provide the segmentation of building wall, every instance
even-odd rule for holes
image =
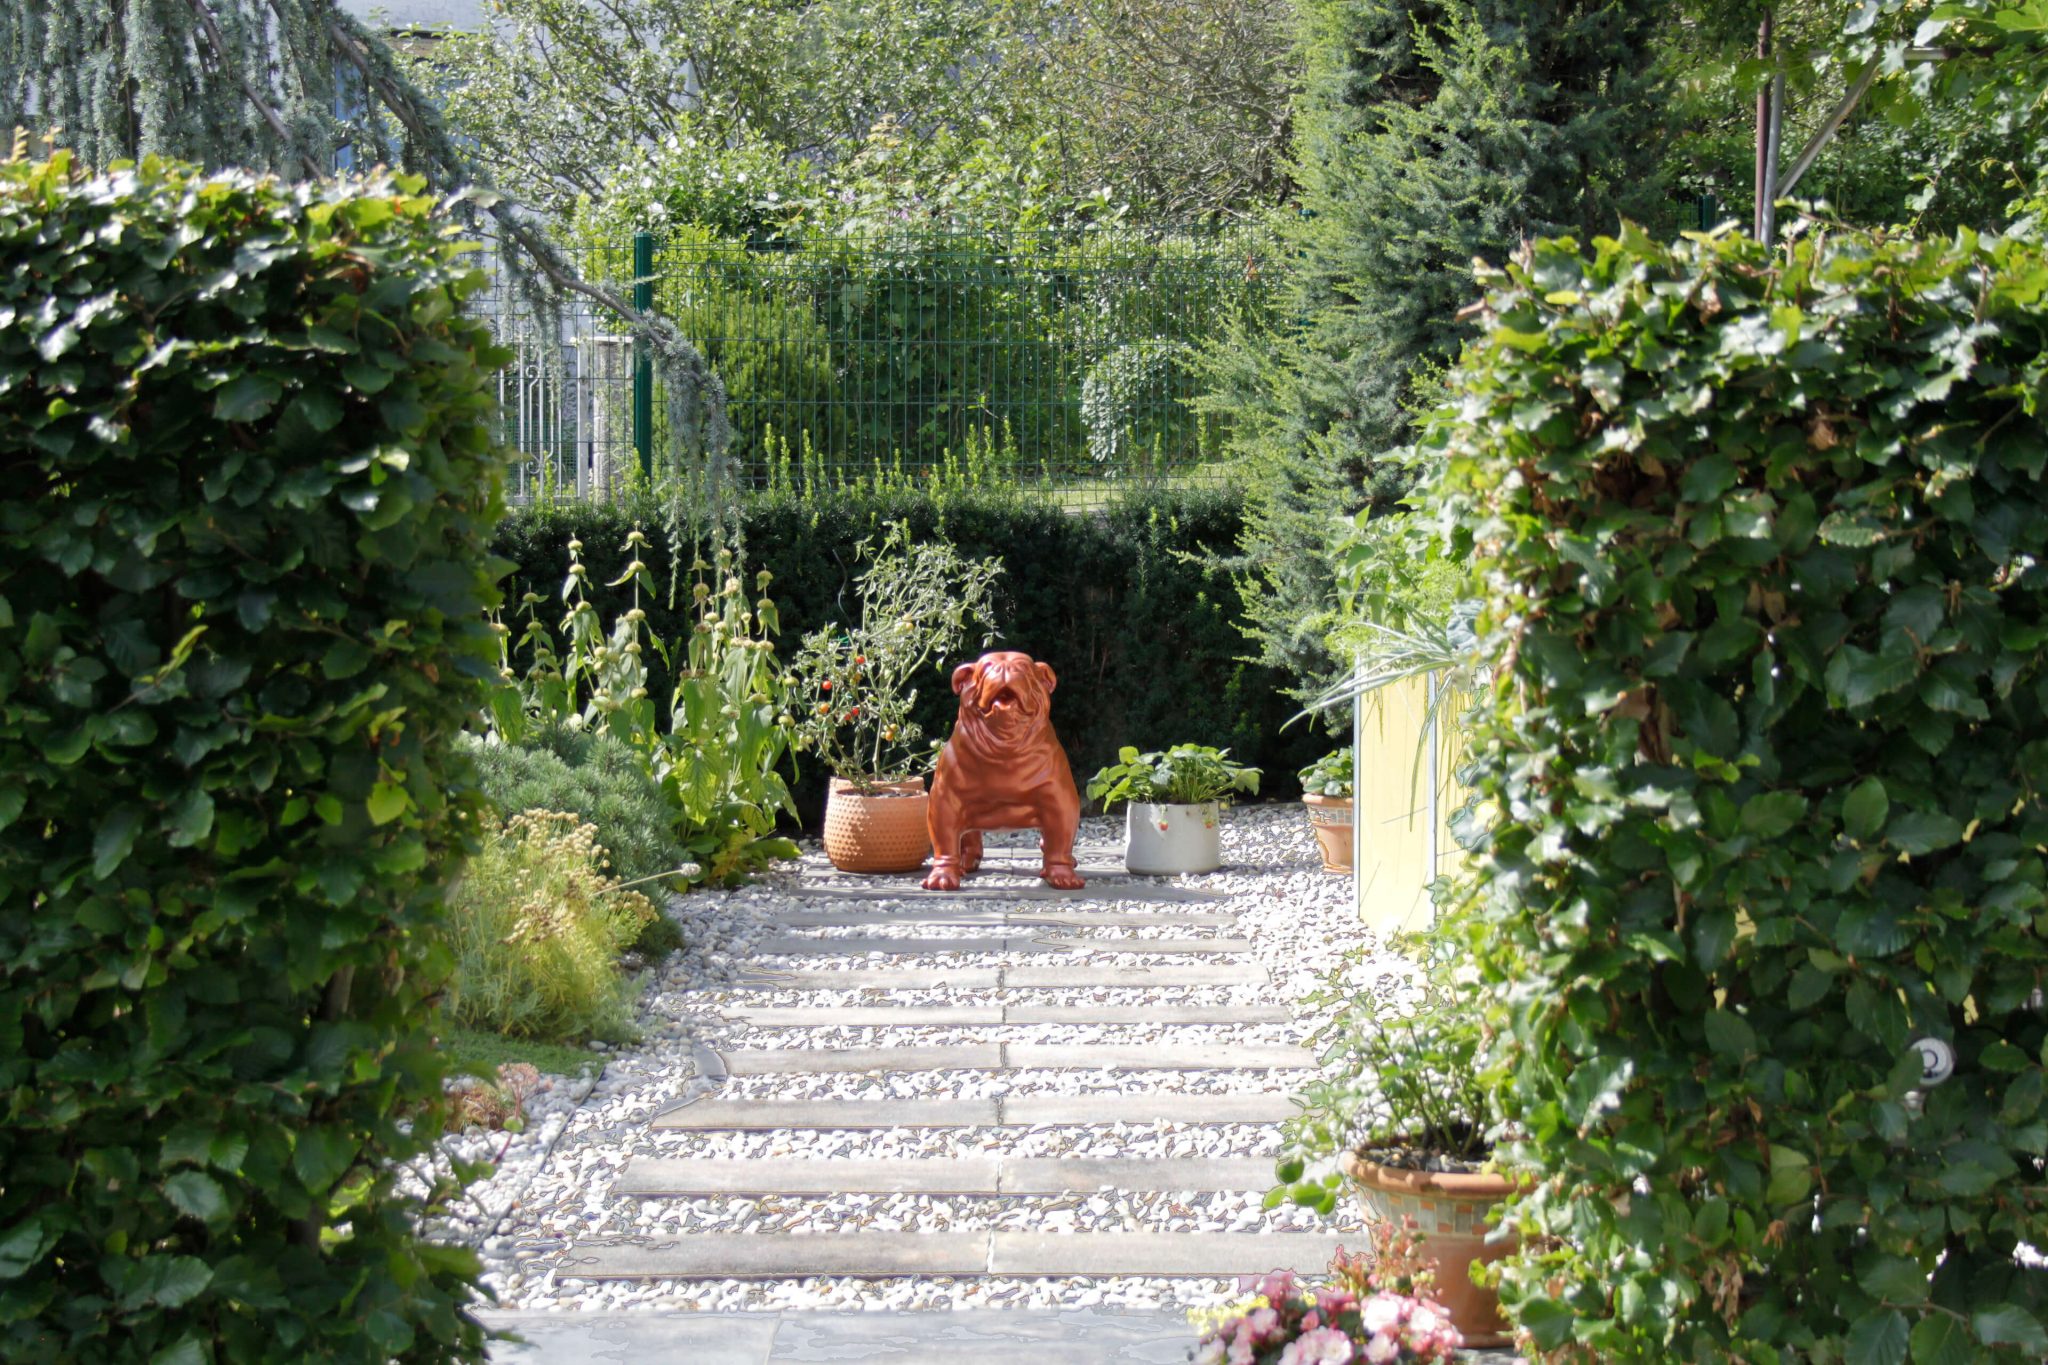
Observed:
[[[381,29],[403,30],[416,29],[476,29],[484,23],[483,0],[340,0],[340,8],[357,19]]]
[[[1355,722],[1354,828],[1357,907],[1361,923],[1380,937],[1426,928],[1434,918],[1427,887],[1438,876],[1452,869],[1461,855],[1448,829],[1448,819],[1464,802],[1464,790],[1455,782],[1455,738],[1439,732],[1425,735],[1432,678],[1414,678],[1383,687],[1357,703]]]

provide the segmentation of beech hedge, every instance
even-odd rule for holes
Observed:
[[[491,373],[505,358],[458,308],[483,282],[446,237],[438,206],[406,178],[291,185],[151,161],[88,179],[59,157],[0,169],[0,450],[0,930],[0,1354],[20,1362],[418,1361],[481,1357],[473,1255],[424,1242],[394,1168],[436,1135],[441,1067],[424,1026],[452,959],[437,937],[444,877],[475,836],[475,783],[454,742],[493,666],[491,532],[501,513],[503,455],[493,446]]]
[[[2041,402],[2048,363],[2048,252],[2030,235],[1926,242],[1809,229],[1778,252],[1731,233],[1660,245],[1631,229],[1585,256],[1571,240],[1541,243],[1502,273],[1486,273],[1485,334],[1464,359],[1453,407],[1434,431],[1449,546],[1473,565],[1481,651],[1494,677],[1472,725],[1477,861],[1461,891],[1493,1008],[1495,1078],[1538,1186],[1520,1207],[1527,1248],[1505,1273],[1504,1297],[1541,1350],[1579,1360],[1948,1362],[2042,1359],[2043,1275],[2015,1261],[2019,1244],[2048,1245],[2048,1026],[2039,991],[2048,974],[2048,490]],[[1914,1045],[1929,1038],[1954,1049],[1954,1076],[1933,1084]]]
[[[904,519],[920,537],[943,537],[968,556],[1000,556],[1007,568],[995,587],[1000,645],[1034,654],[1059,672],[1052,722],[1082,781],[1126,745],[1158,750],[1183,741],[1229,747],[1237,760],[1286,778],[1330,748],[1331,737],[1313,720],[1287,724],[1299,710],[1283,672],[1248,660],[1240,585],[1224,564],[1235,555],[1243,524],[1243,500],[1219,490],[1129,490],[1102,509],[1070,510],[1021,492],[999,488],[937,495],[924,490],[840,491],[812,495],[752,494],[741,507],[749,571],[766,567],[782,624],[782,658],[804,634],[847,616],[858,541]],[[549,599],[543,619],[554,624],[569,538],[581,539],[593,597],[608,617],[629,605],[626,589],[597,587],[617,577],[628,559],[622,544],[636,524],[650,531],[649,563],[665,589],[670,561],[658,500],[643,505],[558,503],[519,510],[505,520],[494,549],[519,566],[505,588],[512,601],[530,589]],[[949,734],[959,704],[941,671],[919,686],[917,716],[929,735]],[[806,755],[794,785],[808,828],[816,829],[827,775]],[[689,631],[688,614],[663,602],[643,605],[657,637],[680,641]],[[649,692],[664,705],[673,685],[664,663],[651,661]],[[1268,795],[1291,795],[1284,779]]]

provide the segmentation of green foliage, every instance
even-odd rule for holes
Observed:
[[[879,784],[900,781],[929,770],[937,752],[920,744],[924,732],[914,717],[919,677],[932,681],[948,676],[978,625],[983,631],[982,648],[993,642],[992,591],[1004,570],[1000,558],[965,559],[943,539],[914,539],[907,522],[899,522],[856,546],[855,558],[864,565],[854,580],[860,619],[850,626],[834,621],[807,635],[792,664],[792,702],[799,747],[816,753],[832,775],[850,781],[866,795]]]
[[[1106,810],[1118,802],[1198,805],[1217,801],[1227,805],[1234,793],[1258,794],[1261,771],[1232,762],[1226,749],[1182,743],[1161,752],[1141,753],[1132,745],[1120,749],[1117,761],[1098,770],[1087,784],[1086,798],[1101,801]]]
[[[1661,246],[1632,229],[1583,258],[1572,241],[1542,243],[1488,285],[1487,327],[1433,436],[1453,559],[1470,560],[1480,655],[1494,676],[1471,726],[1469,779],[1489,826],[1473,830],[1471,945],[1491,987],[1495,1076],[1539,1186],[1520,1210],[1534,1243],[1506,1273],[1504,1294],[1542,1349],[1602,1360],[2039,1360],[2042,1277],[2014,1263],[2015,1247],[2048,1238],[2041,1160],[2048,1151],[2048,1019],[2032,1003],[2048,963],[2042,735],[2048,734],[2048,485],[2043,484],[2047,252],[2034,234],[1935,242],[1804,231],[1783,255],[1731,234]],[[1931,1035],[1956,1048],[1954,1078],[1926,1088],[1912,1042]]]
[[[582,1076],[599,1068],[602,1057],[584,1047],[539,1042],[529,1039],[510,1039],[496,1032],[444,1025],[437,1040],[451,1075],[475,1077],[489,1082],[497,1079],[501,1068],[523,1064],[532,1066],[546,1075]],[[674,923],[662,915],[661,922]]]
[[[1348,745],[1329,752],[1301,770],[1299,777],[1304,793],[1335,798],[1351,798],[1354,793],[1354,749]]]
[[[1327,544],[1336,516],[1394,507],[1412,480],[1400,453],[1467,333],[1457,316],[1472,295],[1469,272],[1474,257],[1499,260],[1527,235],[1612,230],[1621,214],[1654,219],[1662,194],[1655,177],[1659,121],[1652,97],[1652,36],[1667,7],[1652,0],[1363,0],[1302,0],[1299,45],[1307,75],[1294,105],[1294,168],[1301,210],[1273,222],[1285,273],[1272,315],[1215,339],[1207,351],[1208,410],[1233,415],[1232,448],[1245,460],[1250,507],[1245,563],[1258,586],[1249,599],[1250,625],[1264,661],[1290,672],[1305,699],[1341,671],[1325,643],[1334,620]]]
[[[449,1015],[460,1024],[513,1037],[558,1042],[595,1038],[614,1041],[631,1037],[634,982],[620,971],[619,957],[660,913],[642,893],[617,886],[596,828],[569,814],[530,809],[511,816],[489,834],[451,893],[447,935],[458,957],[449,996]]]
[[[638,752],[608,735],[550,725],[530,731],[520,744],[473,742],[470,746],[486,796],[499,811],[510,815],[533,809],[571,813],[598,827],[618,877],[631,882],[675,873],[689,860],[675,832],[676,812]]]
[[[780,493],[749,498],[740,509],[749,556],[775,570],[775,593],[786,631],[801,637],[848,612],[858,542],[906,519],[915,540],[945,539],[966,559],[1001,557],[1007,569],[997,588],[994,617],[1003,626],[997,647],[1019,649],[1051,664],[1061,677],[1052,720],[1078,772],[1110,762],[1124,744],[1156,748],[1195,732],[1273,773],[1291,774],[1328,744],[1307,726],[1282,727],[1297,708],[1279,692],[1284,680],[1275,671],[1243,660],[1238,587],[1212,560],[1233,545],[1242,528],[1240,502],[1224,492],[1190,491],[1131,494],[1098,511],[1072,512],[1012,493],[892,488],[801,496]],[[502,523],[495,550],[520,564],[509,590],[555,589],[567,540],[579,537],[592,547],[617,546],[647,509],[598,503],[522,509]],[[958,702],[945,685],[920,688],[913,717],[929,736],[949,733]],[[797,788],[801,810],[819,810],[827,773],[807,764]],[[657,602],[648,605],[650,630],[670,638],[687,628],[685,616]],[[595,583],[616,576],[627,556],[588,549]],[[621,589],[592,588],[602,611],[618,612],[630,598]],[[648,686],[658,694],[667,686],[665,667],[655,659]],[[668,571],[655,550],[656,577]]]
[[[668,804],[673,834],[691,860],[671,868],[687,879],[729,885],[778,858],[796,857],[795,845],[773,833],[777,812],[794,813],[786,782],[778,770],[789,745],[790,726],[772,640],[780,625],[774,602],[765,595],[771,573],[755,576],[760,598],[749,603],[742,592],[743,546],[737,542],[714,551],[714,563],[692,560],[687,623],[681,642],[669,644],[650,626],[649,606],[658,601],[647,536],[637,525],[623,535],[621,571],[600,586],[590,576],[580,538],[566,541],[568,569],[559,594],[567,609],[552,632],[539,612],[546,598],[531,589],[521,595],[525,624],[515,647],[502,625],[499,682],[490,691],[490,728],[499,741],[518,745],[534,726],[602,735],[624,744]],[[652,701],[649,646],[674,686],[665,722]],[[624,594],[607,629],[598,592]],[[513,667],[515,655],[524,655],[524,673]]]
[[[439,938],[443,882],[467,847],[481,801],[456,739],[490,670],[491,530],[500,516],[503,460],[491,437],[498,352],[461,307],[482,286],[414,180],[282,184],[149,161],[100,179],[75,178],[62,158],[0,166],[0,444],[10,453],[0,496],[0,1094],[0,1357],[21,1362],[405,1361],[482,1358],[481,1330],[460,1315],[477,1294],[473,1256],[421,1240],[395,1171],[437,1135],[441,1064],[424,1029],[450,960]]]
[[[1481,1072],[1482,1015],[1474,1008],[1463,946],[1446,927],[1401,941],[1413,965],[1389,971],[1379,951],[1363,947],[1348,954],[1303,1003],[1327,1019],[1309,1041],[1319,1054],[1317,1074],[1297,1098],[1298,1113],[1284,1123],[1282,1152],[1276,1163],[1277,1185],[1266,1198],[1268,1208],[1290,1201],[1331,1215],[1345,1191],[1345,1177],[1330,1167],[1330,1158],[1343,1151],[1370,1149],[1384,1165],[1424,1156],[1477,1164],[1492,1152],[1492,1108]]]

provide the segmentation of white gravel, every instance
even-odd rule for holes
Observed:
[[[1356,1230],[1348,1212],[1332,1223],[1296,1209],[1262,1210],[1260,1193],[1107,1192],[1032,1198],[888,1195],[738,1198],[648,1198],[611,1193],[619,1173],[633,1158],[892,1157],[1258,1157],[1278,1151],[1275,1125],[1182,1123],[848,1131],[655,1131],[649,1120],[684,1097],[898,1099],[1113,1093],[1238,1094],[1293,1090],[1307,1072],[1065,1070],[702,1077],[718,1052],[984,1043],[1199,1045],[1303,1043],[1313,1021],[1187,1027],[1170,1022],[1173,1005],[1293,1005],[1361,935],[1350,902],[1350,879],[1323,874],[1300,807],[1290,804],[1233,810],[1224,823],[1226,868],[1174,883],[1221,896],[1198,904],[1120,901],[1110,880],[1084,901],[962,901],[968,924],[878,920],[857,926],[804,926],[791,912],[848,913],[896,905],[922,912],[946,908],[932,899],[859,900],[793,895],[797,885],[868,886],[833,874],[813,847],[802,865],[735,892],[699,892],[670,903],[690,945],[649,981],[642,1002],[643,1044],[606,1053],[603,1072],[583,1095],[567,1080],[538,1096],[527,1133],[458,1135],[445,1145],[471,1159],[507,1147],[495,1176],[472,1191],[449,1233],[479,1246],[504,1309],[558,1309],[637,1306],[677,1309],[912,1309],[1203,1306],[1233,1293],[1230,1281],[1141,1278],[1000,1279],[819,1277],[779,1280],[589,1282],[556,1275],[560,1254],[578,1240],[650,1233],[1014,1230],[1267,1232]],[[1241,966],[1245,979],[1226,986],[1085,989],[725,989],[742,972],[849,967],[920,971],[1056,965],[1184,967]],[[1142,1005],[1160,1011],[1158,1023],[799,1028],[749,1025],[725,1017],[724,1010],[792,1006],[997,1005]],[[753,957],[754,944],[771,935],[829,943],[840,938],[1011,939],[1019,949],[1050,934],[1069,946],[1039,952]],[[1003,909],[1084,914],[1089,906],[1158,920],[1141,928],[1002,925]],[[1027,836],[1007,838],[971,886],[1036,885]],[[1250,952],[1225,955],[1145,952],[1146,938],[1249,940]],[[1082,845],[1120,843],[1121,821],[1085,820]],[[1228,927],[1185,924],[1188,911],[1235,915]]]

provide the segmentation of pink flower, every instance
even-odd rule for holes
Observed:
[[[1407,1316],[1407,1326],[1412,1331],[1423,1334],[1434,1333],[1444,1322],[1430,1305],[1417,1302]]]
[[[1286,1348],[1279,1359],[1279,1365],[1347,1365],[1356,1358],[1353,1343],[1345,1333],[1333,1327],[1323,1327],[1307,1332]]]
[[[1392,1295],[1376,1294],[1364,1304],[1361,1310],[1361,1324],[1367,1332],[1376,1334],[1393,1327],[1400,1322],[1403,1315],[1403,1301]]]
[[[1333,1321],[1357,1306],[1356,1297],[1345,1289],[1320,1288],[1315,1291],[1315,1299],[1317,1308],[1326,1319]]]
[[[1393,1337],[1382,1334],[1375,1334],[1362,1352],[1362,1359],[1372,1365],[1384,1365],[1398,1360],[1402,1349]]]
[[[1241,1333],[1229,1346],[1225,1365],[1255,1365],[1255,1348],[1249,1336]]]
[[[1227,1347],[1220,1337],[1213,1337],[1203,1342],[1193,1358],[1192,1365],[1226,1365],[1226,1355]]]

